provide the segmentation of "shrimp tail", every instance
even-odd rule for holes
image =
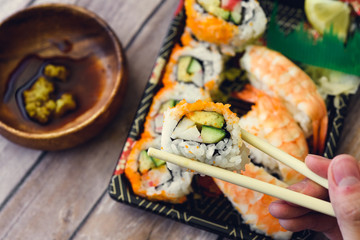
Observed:
[[[313,132],[313,151],[314,153],[318,153],[318,149],[320,144],[319,139],[319,134],[320,136],[319,130],[320,126],[319,122],[321,121],[317,120],[312,122]]]
[[[319,135],[319,147],[318,145],[319,154],[323,154],[325,148],[325,144],[327,135],[328,121],[328,117],[326,114],[321,120],[320,124]]]
[[[316,121],[313,121],[313,152],[317,154],[323,154],[325,148],[325,144],[327,132],[328,122],[328,118],[326,114],[323,118]]]
[[[254,103],[258,100],[259,96],[261,93],[262,92],[251,85],[250,84],[246,84],[243,89],[242,91],[238,92],[233,92],[232,95],[234,97],[241,100],[248,102]]]

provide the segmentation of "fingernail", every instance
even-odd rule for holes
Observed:
[[[304,179],[304,180],[292,185],[288,187],[288,189],[298,192],[303,193],[307,187],[308,183],[308,181],[307,181],[308,179]]]
[[[332,167],[332,171],[334,178],[336,184],[340,187],[348,187],[359,183],[360,181],[360,173],[358,165],[356,161],[350,157],[344,156],[345,157],[334,158],[333,160]]]
[[[307,158],[311,158],[324,159],[324,157],[317,155],[313,154],[309,154],[305,157]]]

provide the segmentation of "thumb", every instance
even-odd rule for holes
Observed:
[[[349,155],[339,155],[332,160],[328,170],[329,190],[329,196],[337,218],[338,223],[344,239],[360,239],[360,166],[356,159]]]

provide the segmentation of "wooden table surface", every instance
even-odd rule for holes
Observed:
[[[29,239],[37,240],[46,239],[209,239],[221,239],[219,236],[184,224],[116,202],[109,197],[107,190],[109,182],[135,113],[137,106],[177,4],[177,0],[125,0],[112,1],[88,0],[0,0],[0,21],[17,11],[26,7],[51,2],[59,2],[79,5],[94,12],[107,21],[118,36],[125,50],[128,62],[129,79],[124,102],[114,121],[109,124],[101,134],[83,145],[65,151],[50,152],[28,149],[17,145],[0,136],[0,240]],[[338,153],[348,153],[360,158],[360,120],[360,113],[356,107],[360,102],[359,93],[352,99],[339,147]]]

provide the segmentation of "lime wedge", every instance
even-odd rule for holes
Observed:
[[[338,1],[332,0],[305,0],[305,12],[309,22],[316,30],[322,34],[326,31],[330,31],[331,27],[333,28],[333,32],[341,39],[345,40],[347,35],[350,19],[350,7],[346,3]]]

